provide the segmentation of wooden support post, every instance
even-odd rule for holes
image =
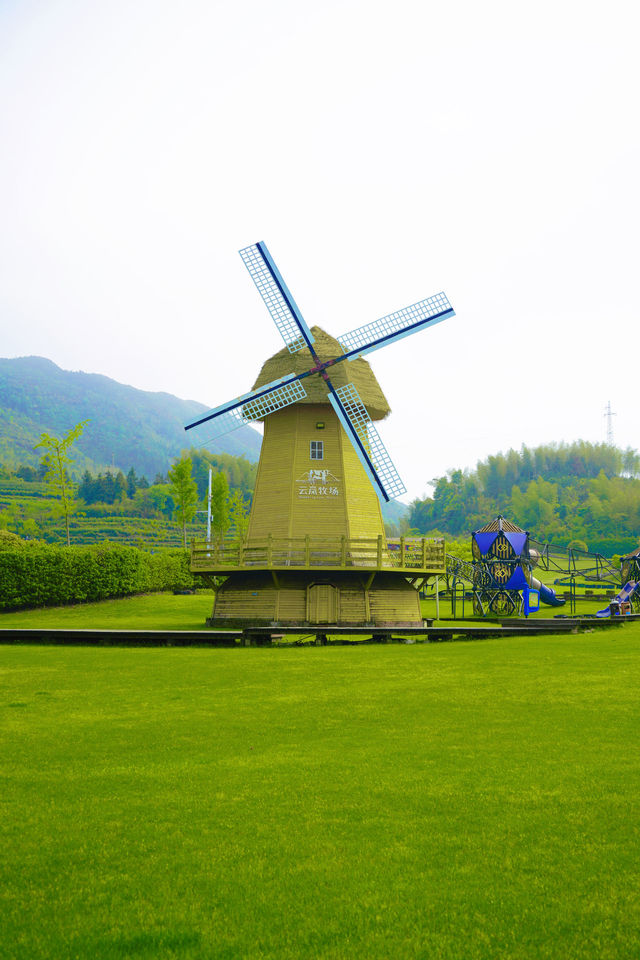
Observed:
[[[346,538],[343,534],[341,537],[341,567],[346,567]]]
[[[435,584],[436,609],[436,619],[440,620],[439,611],[439,577],[436,575]]]
[[[405,539],[403,535],[400,539],[400,566],[403,570],[405,566]]]
[[[426,539],[422,537],[422,569],[424,570],[426,566]]]
[[[377,567],[380,568],[382,567],[382,535],[378,535],[377,540]]]
[[[267,537],[267,566],[270,567],[272,566],[272,535],[270,532]]]
[[[305,537],[305,557],[304,564],[307,569],[310,565],[310,539],[308,533]]]
[[[275,600],[274,607],[274,620],[277,624],[280,619],[280,603],[281,593],[275,572],[276,571],[272,571],[272,575],[276,588]]]

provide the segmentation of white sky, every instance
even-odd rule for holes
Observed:
[[[0,0],[0,356],[43,355],[67,369],[97,372],[146,390],[163,390],[213,406],[249,389],[264,360],[283,344],[236,251],[260,239],[265,241],[308,322],[338,334],[444,289],[458,317],[368,357],[394,411],[379,429],[408,489],[407,500],[426,492],[428,479],[512,446],[573,439],[605,440],[605,402],[613,403],[615,443],[638,447],[638,371],[639,77],[634,5],[630,2],[441,2],[349,0],[247,2],[115,0],[105,4],[67,0]]]

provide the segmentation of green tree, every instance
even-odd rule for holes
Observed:
[[[150,486],[142,487],[136,491],[134,498],[134,515],[140,516],[144,518],[156,518],[173,513],[173,501],[170,495],[171,489],[168,484],[159,484]]]
[[[34,482],[38,479],[38,475],[36,470],[32,466],[28,465],[21,465],[16,472],[16,476],[21,478],[28,482]]]
[[[623,452],[623,472],[629,477],[636,477],[640,472],[640,458],[635,450],[629,447]]]
[[[226,476],[222,471],[212,476],[211,499],[212,531],[215,542],[223,539],[230,525],[228,496],[229,492],[228,483]]]
[[[127,496],[127,481],[122,471],[118,471],[114,479],[114,485],[115,489],[114,496],[114,502],[117,500],[124,500]]]
[[[244,540],[248,529],[249,514],[246,502],[240,490],[236,489],[229,497],[228,502],[228,510],[230,523],[238,540]]]
[[[201,449],[192,448],[188,451],[182,451],[191,457],[193,465],[193,476],[198,486],[199,495],[202,499],[206,496],[208,488],[208,475],[210,467],[214,472],[224,472],[230,489],[240,488],[245,497],[251,499],[255,484],[257,465],[249,462],[244,457],[237,457],[227,454],[217,454]]]
[[[69,451],[72,445],[81,435],[89,420],[79,423],[69,431],[67,435],[59,439],[45,432],[40,435],[39,443],[35,445],[34,449],[44,449],[41,459],[41,464],[44,468],[44,481],[50,485],[55,495],[60,498],[60,504],[65,520],[67,545],[70,546],[70,540],[69,517],[74,507],[74,493],[69,478],[67,468],[74,462],[69,455]]]
[[[198,493],[196,484],[192,477],[192,463],[190,458],[184,457],[175,462],[168,472],[168,478],[170,482],[170,491],[174,504],[174,517],[182,527],[184,549],[187,550],[186,525],[194,518],[198,502]]]
[[[85,469],[77,491],[77,496],[85,502],[85,504],[89,504],[93,502],[93,486],[94,482],[93,477],[89,470]]]
[[[586,552],[588,551],[588,547],[587,543],[583,540],[579,539],[573,539],[567,544],[568,549],[575,549],[580,550]]]
[[[137,478],[135,470],[133,465],[128,472],[126,476],[126,489],[127,497],[133,500],[137,487]]]

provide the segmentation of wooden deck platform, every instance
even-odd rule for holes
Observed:
[[[227,574],[240,571],[272,570],[277,571],[346,571],[355,573],[365,571],[404,571],[409,577],[444,576],[446,572],[444,540],[413,537],[390,539],[379,536],[374,538],[320,537],[279,538],[270,536],[260,540],[224,540],[218,543],[194,542],[191,549],[191,572],[199,574]]]
[[[396,630],[382,627],[347,627],[334,624],[317,624],[310,627],[257,627],[229,630],[206,629],[195,631],[121,630],[77,630],[48,628],[0,629],[0,644],[32,644],[114,646],[183,646],[230,647],[260,645],[268,645],[274,642],[286,642],[287,637],[313,638],[317,645],[363,643],[435,642],[467,639],[476,640],[502,637],[565,634],[573,634],[595,628],[622,628],[629,617],[595,621],[589,618],[565,618],[540,621],[509,621],[480,624],[476,621],[471,624],[458,623],[450,626],[434,625],[432,621],[425,626],[406,628]]]

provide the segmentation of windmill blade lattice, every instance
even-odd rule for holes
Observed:
[[[291,375],[272,382],[257,390],[246,394],[209,412],[186,426],[185,431],[214,420],[214,431],[207,442],[234,430],[252,421],[259,420],[268,415],[300,400],[308,395],[300,381],[299,375]]]
[[[355,386],[351,383],[337,389],[331,389],[328,398],[348,435],[350,435],[356,452],[378,495],[386,501],[394,498],[406,492],[406,488],[400,478]]]
[[[314,339],[281,275],[263,241],[242,249],[239,253],[246,267],[269,311],[290,352],[294,353],[313,343]]]
[[[357,328],[348,333],[337,338],[343,348],[347,359],[351,360],[440,322],[455,315],[450,303],[443,292],[401,309],[370,323]]]

